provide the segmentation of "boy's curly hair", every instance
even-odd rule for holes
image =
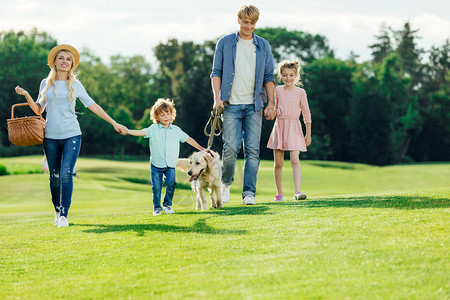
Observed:
[[[159,98],[152,107],[151,110],[151,119],[153,123],[159,123],[158,116],[161,112],[168,112],[172,115],[172,119],[171,121],[172,123],[175,119],[176,115],[176,111],[174,102],[172,100],[168,99]]]

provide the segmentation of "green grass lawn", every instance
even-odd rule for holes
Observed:
[[[302,190],[308,194],[307,201],[293,202],[292,168],[287,160],[284,169],[285,202],[273,203],[275,192],[271,161],[262,161],[258,177],[257,206],[243,206],[240,194],[242,185],[242,160],[238,163],[236,181],[232,188],[232,200],[222,209],[197,213],[186,175],[177,173],[179,185],[174,198],[174,215],[153,216],[148,162],[124,162],[86,158],[80,158],[77,164],[78,178],[74,179],[75,188],[69,218],[70,228],[53,227],[53,215],[47,175],[41,173],[0,176],[0,299],[45,299],[49,298],[104,299],[350,299],[448,299],[450,295],[450,263],[447,249],[450,239],[450,164],[421,164],[378,167],[360,164],[314,161],[302,161]],[[8,170],[39,169],[41,156],[0,158]]]

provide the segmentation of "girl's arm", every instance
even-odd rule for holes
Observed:
[[[186,140],[187,143],[200,151],[204,150],[204,148],[198,144],[195,140],[190,137]]]
[[[275,118],[274,103],[274,82],[270,81],[265,84],[265,89],[267,94],[268,100],[268,104],[265,110],[264,109],[264,114],[267,120],[272,120]]]
[[[311,144],[311,123],[305,123],[306,130],[305,143],[307,147]]]
[[[128,131],[128,128],[120,124],[119,124],[110,117],[97,103],[95,103],[87,107],[91,110],[91,111],[104,120],[112,125],[116,131],[123,135],[126,135]]]
[[[21,86],[17,86],[16,85],[15,90],[18,95],[23,95],[26,99],[28,103],[31,108],[37,115],[42,113],[44,109],[44,108],[34,101],[27,91],[20,87]]]
[[[144,130],[128,130],[128,135],[137,136],[145,136],[146,134]]]

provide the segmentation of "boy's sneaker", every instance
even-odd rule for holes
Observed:
[[[243,202],[244,205],[254,205],[255,203],[255,197],[250,195],[248,195],[244,197]]]
[[[164,210],[166,214],[173,214],[174,212],[174,210],[170,207],[164,207]]]
[[[162,214],[161,210],[154,210],[153,213],[154,216],[159,215],[160,215]]]
[[[58,220],[58,227],[67,227],[69,226],[68,219],[66,217],[62,216],[60,216]]]
[[[230,199],[230,186],[228,186],[224,184],[222,184],[222,203],[228,203]]]
[[[53,225],[58,225],[58,222],[60,217],[60,213],[55,213],[55,216]]]
[[[283,195],[282,194],[278,194],[274,197],[274,201],[277,202],[283,201]]]
[[[295,193],[294,196],[294,200],[304,200],[308,197],[307,196],[305,193],[301,192],[299,193]]]

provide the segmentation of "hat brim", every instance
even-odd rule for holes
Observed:
[[[48,65],[50,69],[51,69],[54,63],[55,58],[57,54],[58,53],[63,50],[68,51],[72,53],[74,57],[74,61],[73,63],[72,70],[74,70],[78,67],[80,60],[80,55],[78,51],[72,46],[65,44],[60,45],[56,46],[49,52],[48,57]]]

